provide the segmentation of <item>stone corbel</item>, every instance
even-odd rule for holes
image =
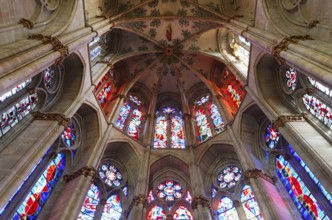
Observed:
[[[310,30],[311,29],[315,27],[320,23],[319,20],[314,20],[310,22],[308,26]]]
[[[290,122],[303,121],[307,118],[307,114],[305,113],[300,113],[302,114],[287,115],[283,115],[279,116],[276,120],[272,120],[272,127],[275,129],[277,129],[281,127],[284,127],[286,122]]]
[[[67,183],[76,178],[82,175],[86,177],[90,176],[91,178],[92,176],[92,182],[96,177],[96,172],[95,168],[88,167],[84,167],[74,172],[73,174],[69,175],[64,175],[63,177],[63,181]]]
[[[257,179],[259,177],[269,182],[274,185],[277,181],[277,178],[274,176],[269,175],[265,173],[261,170],[256,168],[252,169],[247,169],[244,173],[245,179],[250,180],[252,178]]]
[[[54,51],[56,51],[60,52],[60,57],[56,60],[55,64],[60,65],[62,62],[69,54],[68,46],[65,46],[57,37],[53,37],[48,35],[36,34],[34,34],[28,37],[31,39],[41,40],[43,44],[51,44]]]
[[[21,18],[18,23],[23,25],[25,28],[29,29],[33,29],[34,25],[34,23],[30,20],[23,18]]]
[[[192,203],[192,207],[193,209],[197,209],[197,206],[200,205],[203,207],[208,207],[210,210],[210,207],[209,200],[205,197],[201,195],[199,196],[197,196],[193,198]]]
[[[139,204],[143,204],[143,206],[146,206],[147,204],[147,199],[145,195],[141,194],[134,196],[133,200],[132,201],[133,206],[138,206]]]
[[[32,116],[37,120],[53,120],[57,121],[59,125],[63,125],[66,129],[70,124],[70,119],[65,117],[63,114],[55,113],[43,113],[39,111],[34,111],[36,112],[32,112]]]
[[[315,90],[311,87],[307,87],[305,90],[306,94],[307,94],[311,96],[313,95]]]
[[[285,64],[285,60],[279,56],[282,51],[287,51],[290,44],[296,44],[301,40],[312,40],[314,39],[309,36],[311,35],[296,35],[294,36],[286,37],[281,40],[277,45],[273,47],[272,54],[278,61],[281,65],[283,65]]]

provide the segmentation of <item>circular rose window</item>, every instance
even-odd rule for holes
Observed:
[[[167,181],[160,183],[157,188],[157,193],[158,197],[166,200],[167,201],[173,201],[176,199],[181,198],[183,194],[182,191],[182,186],[176,182],[175,181],[167,180]]]
[[[108,164],[105,164],[101,166],[98,171],[99,175],[104,181],[107,185],[112,186],[116,186],[116,187],[120,186],[121,183],[123,178],[121,173],[118,168],[112,165]]]
[[[230,188],[236,185],[236,181],[237,182],[240,180],[242,173],[241,169],[239,167],[235,166],[229,166],[225,168],[218,174],[217,181],[217,182],[220,188]]]

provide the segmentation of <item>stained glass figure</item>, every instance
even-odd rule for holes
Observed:
[[[121,130],[123,130],[123,128],[129,114],[131,108],[129,104],[128,103],[127,101],[121,108],[119,112],[119,116],[118,114],[115,124],[115,126]]]
[[[202,97],[200,97],[202,98],[194,103],[197,105],[202,105],[208,101],[209,99],[209,95],[207,95]]]
[[[67,147],[71,147],[75,144],[76,138],[77,137],[76,134],[76,130],[73,123],[69,123],[71,124],[66,128],[64,130],[61,135],[61,137],[64,143]]]
[[[110,82],[106,83],[102,90],[98,93],[97,98],[99,104],[103,107],[104,107],[106,103],[110,98],[113,90],[112,85],[112,84],[113,83]]]
[[[217,182],[220,188],[233,188],[240,179],[242,174],[242,170],[239,167],[235,166],[229,166],[225,168],[218,174],[217,181]]]
[[[319,82],[315,80],[312,78],[308,77],[309,81],[311,84],[312,85],[316,88],[330,97],[332,97],[332,90],[329,88],[325,86]]]
[[[313,181],[318,187],[329,202],[332,206],[332,196],[328,193],[324,187],[320,182],[315,176],[309,168],[296,152],[295,152],[293,148],[289,145],[289,148],[293,156],[300,164],[308,174]]]
[[[148,203],[149,203],[155,200],[154,196],[153,195],[152,191],[151,189],[148,195],[148,199],[147,197],[148,201]]]
[[[4,94],[0,96],[0,102],[2,102],[16,94],[18,92],[25,88],[30,84],[32,80],[30,79],[16,86],[9,91]]]
[[[218,191],[218,189],[213,185],[215,184],[212,184],[211,189],[211,195],[213,199],[216,195]]]
[[[308,111],[318,119],[325,124],[328,128],[332,130],[332,112],[331,108],[324,103],[320,100],[313,96],[312,96],[305,94],[302,99],[305,106]]]
[[[220,200],[218,206],[217,214],[219,220],[230,220],[228,219],[234,220],[239,220],[237,212],[233,204],[233,201],[227,197],[223,196]]]
[[[46,68],[43,72],[43,74],[45,87],[47,90],[51,90],[55,88],[57,84],[57,78],[56,73],[52,67],[50,67]]]
[[[188,190],[185,196],[185,200],[191,204],[192,202],[192,197],[189,191]]]
[[[5,112],[1,114],[0,131],[1,129],[0,137],[4,134],[6,133],[33,110],[36,106],[38,99],[36,92],[35,94],[30,95],[25,97],[13,106],[11,107]]]
[[[204,110],[200,108],[195,111],[195,119],[198,130],[199,135],[201,143],[202,142],[203,142],[209,138],[210,137],[212,137],[212,133],[211,131],[210,124],[209,124]]]
[[[242,206],[245,212],[247,220],[262,220],[264,219],[257,202],[255,197],[250,186],[249,185],[245,185],[242,190],[241,195],[241,200]]]
[[[139,132],[141,123],[143,118],[143,114],[140,110],[136,109],[135,109],[132,114],[131,120],[129,124],[128,131],[128,135],[136,140],[138,140],[139,136]]]
[[[171,107],[166,107],[162,109],[162,112],[166,114],[172,114],[176,112],[175,108]]]
[[[136,96],[130,95],[129,94],[129,99],[138,106],[140,106],[142,103]]]
[[[93,220],[93,218],[95,214],[97,205],[98,205],[100,198],[99,194],[99,190],[97,186],[95,184],[91,184],[90,188],[86,196],[80,213],[78,217],[78,220]]]
[[[104,210],[102,215],[101,220],[119,220],[121,217],[122,210],[122,206],[120,198],[118,195],[112,195],[112,196],[108,198],[104,207]]]
[[[158,197],[165,200],[166,201],[173,201],[182,197],[183,194],[182,189],[183,191],[182,186],[175,181],[169,180],[159,184],[157,188],[157,193]]]
[[[286,71],[285,75],[286,79],[287,88],[291,91],[294,91],[296,87],[297,79],[297,73],[294,67],[289,67]]]
[[[157,206],[157,205],[153,207],[148,214],[147,220],[166,220],[166,214],[164,210],[159,206]]]
[[[113,165],[107,164],[105,164],[101,166],[98,171],[99,175],[104,182],[108,185],[114,187],[119,187],[123,179],[123,177],[121,173],[118,168]]]
[[[165,116],[159,116],[156,120],[155,130],[154,141],[154,148],[166,148],[167,146],[167,128],[168,124],[167,120]]]
[[[224,123],[222,118],[217,107],[214,103],[210,103],[212,104],[209,104],[208,108],[210,115],[211,118],[215,127],[216,132],[219,133],[224,130]]]
[[[58,154],[49,164],[37,181],[14,215],[12,219],[36,219],[41,210],[43,206],[46,202],[50,195],[63,173],[65,166],[65,156],[62,154]]]
[[[232,100],[238,108],[240,106],[242,99],[241,95],[237,90],[232,84],[229,84],[227,88],[229,93]]]
[[[183,127],[183,122],[182,118],[178,116],[174,116],[171,120],[171,148],[177,148],[184,149],[185,147],[185,143]]]
[[[287,162],[283,156],[277,156],[275,161],[276,163],[276,171],[281,181],[290,195],[290,196],[304,219],[324,219],[329,219],[321,208],[316,199],[309,190],[293,168],[291,164]]]
[[[267,127],[265,131],[264,138],[266,145],[271,149],[273,149],[277,145],[280,138],[280,132],[276,130],[278,129],[273,128],[271,122]]]
[[[192,220],[193,218],[191,213],[187,208],[183,206],[179,206],[179,207],[175,212],[173,216],[174,219],[179,220]]]

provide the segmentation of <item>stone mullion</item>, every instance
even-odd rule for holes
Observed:
[[[167,147],[170,148],[171,148],[172,144],[171,143],[171,132],[172,134],[171,130],[172,120],[171,122],[172,117],[171,114],[167,114],[166,116],[167,120]]]
[[[144,132],[143,143],[145,143],[149,145],[153,145],[154,130],[155,124],[155,118],[156,120],[155,113],[157,97],[157,94],[154,94],[150,102],[149,109],[147,114],[147,118],[144,127]]]
[[[247,219],[243,208],[242,204],[239,200],[235,200],[234,199],[233,204],[237,212],[239,219],[243,219],[243,220]]]
[[[183,122],[184,126],[183,127],[185,135],[185,138],[186,146],[190,146],[191,145],[196,144],[196,138],[195,134],[196,132],[194,130],[194,126],[192,122],[192,115],[187,113],[186,112],[183,116]]]
[[[222,98],[221,95],[217,95],[213,97],[213,102],[217,107],[220,114],[225,124],[230,122],[232,117],[231,116],[229,113],[230,112],[225,111],[225,109],[224,109],[222,104],[220,100]]]
[[[129,102],[130,109],[129,113],[124,123],[123,130],[122,128],[123,133],[127,135],[128,131],[128,128],[130,123],[132,119],[133,112],[136,108],[136,106],[134,104],[130,103]]]

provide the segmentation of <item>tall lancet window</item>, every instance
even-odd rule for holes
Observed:
[[[142,101],[137,97],[133,95],[129,95],[126,102],[124,104],[120,109],[120,110],[115,122],[115,126],[121,130],[129,136],[136,140],[140,140],[140,131],[142,127],[142,123],[144,118],[144,109]]]
[[[164,107],[161,111],[156,113],[155,131],[154,140],[154,148],[175,148],[184,149],[185,147],[184,125],[183,124],[182,113],[178,111],[172,107]]]
[[[257,219],[258,220],[262,220],[264,219],[257,202],[252,190],[250,186],[249,185],[245,185],[242,189],[241,194],[241,200],[242,206],[245,212],[247,220]]]
[[[230,219],[235,220],[239,220],[237,212],[234,206],[233,202],[230,198],[223,196],[219,201],[217,213],[218,217],[219,220]]]
[[[197,132],[201,143],[202,142],[206,141],[208,138],[212,137],[213,131],[217,134],[223,131],[224,129],[224,122],[217,107],[214,102],[213,103],[209,95],[205,95],[196,100],[193,109],[193,114],[196,122]]]
[[[111,70],[106,73],[96,86],[94,90],[95,95],[98,102],[101,107],[103,108],[107,102],[108,101],[110,100],[112,93],[114,89],[114,80],[113,78],[114,72]]]

